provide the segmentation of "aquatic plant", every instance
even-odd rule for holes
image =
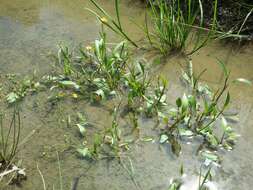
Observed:
[[[4,188],[10,184],[15,184],[20,185],[21,181],[26,179],[26,174],[25,169],[21,168],[20,165],[22,163],[18,162],[16,165],[15,161],[18,150],[18,147],[20,139],[20,126],[21,124],[19,111],[15,106],[13,113],[11,121],[8,127],[4,122],[3,120],[4,116],[0,113],[0,184],[1,188]],[[3,180],[6,179],[8,180]]]
[[[2,171],[4,170],[11,165],[14,160],[14,159],[16,156],[19,142],[20,136],[20,130],[21,124],[19,111],[16,109],[14,109],[13,115],[9,126],[5,126],[5,125],[3,122],[3,116],[1,113],[0,118],[0,136],[1,134],[0,143],[0,170]]]
[[[63,70],[63,74],[66,76],[68,76],[72,74],[74,72],[72,67],[73,52],[70,52],[69,48],[66,46],[59,45],[58,55],[57,59],[58,57],[58,62],[60,66],[61,66]]]
[[[58,168],[59,182],[58,180],[59,186],[60,187],[56,189],[62,190],[64,189],[63,180],[61,166],[60,160],[58,152],[56,152],[57,158]],[[41,170],[40,169],[38,164],[37,163],[37,168],[39,175],[40,175],[43,186],[43,190],[47,190],[48,189],[46,183],[44,176]],[[71,190],[77,190],[78,182],[79,177],[76,182],[76,180],[75,179],[73,184],[71,184]],[[56,188],[55,189],[55,184],[52,184],[53,188],[51,189],[55,190]]]
[[[211,37],[215,30],[217,9],[217,0],[214,1],[214,9],[212,27],[209,31],[205,37],[201,34],[206,32],[204,27],[203,29],[203,17],[204,15],[201,0],[198,1],[198,5],[196,5],[196,1],[189,0],[182,2],[179,0],[173,0],[169,2],[166,0],[149,0],[149,4],[151,8],[150,14],[152,27],[150,30],[147,21],[147,16],[146,19],[146,23],[143,29],[145,33],[148,40],[152,46],[160,50],[163,54],[167,54],[172,51],[185,51],[188,46],[192,43],[194,44],[190,51],[187,52],[187,54],[192,54],[207,44],[208,41]],[[196,26],[198,18],[199,25]],[[196,6],[200,7],[197,10]],[[181,9],[183,5],[185,8]]]
[[[99,19],[101,23],[108,27],[110,29],[117,34],[118,34],[131,43],[133,46],[138,47],[138,45],[127,35],[122,26],[120,18],[119,0],[114,0],[116,16],[116,19],[114,18],[103,9],[101,5],[100,5],[94,0],[90,0],[94,6],[95,6],[98,11],[99,12],[96,12],[90,9],[87,9],[91,12]]]
[[[131,111],[132,108],[133,110],[137,108],[141,107],[142,102],[145,100],[145,96],[147,89],[150,85],[150,80],[148,77],[148,73],[146,72],[144,64],[140,62],[136,62],[138,63],[129,68],[129,72],[125,75],[125,83],[127,88],[128,94],[128,107]]]
[[[87,143],[82,146],[83,147],[77,149],[77,151],[82,158],[92,159],[93,160],[118,158],[119,160],[121,159],[121,155],[124,151],[129,149],[129,142],[123,141],[121,135],[121,131],[117,119],[118,121],[118,108],[115,107],[113,112],[112,115],[113,119],[112,120],[111,126],[106,127],[104,131],[95,133],[92,139],[92,142]]]
[[[200,77],[204,72],[197,76],[193,73],[191,60],[189,66],[189,71],[183,73],[183,77],[186,81],[190,88],[190,94],[188,95],[184,94],[182,98],[178,98],[176,101],[177,108],[170,109],[169,113],[169,117],[163,116],[167,126],[162,130],[162,134],[160,140],[160,144],[169,141],[172,147],[172,151],[178,156],[182,148],[177,138],[192,137],[198,135],[203,138],[203,142],[200,146],[198,152],[205,148],[210,149],[216,149],[222,145],[225,149],[231,150],[236,141],[237,135],[228,123],[226,119],[225,111],[228,107],[230,103],[230,93],[227,92],[230,84],[229,81],[229,72],[223,63],[219,62],[223,70],[225,76],[222,87],[214,92],[206,85],[201,85],[199,82]],[[204,152],[202,155],[210,160],[220,161],[212,153]],[[216,134],[217,130],[223,133],[222,137]],[[221,97],[225,96],[225,99],[222,104]],[[240,81],[250,82],[246,80],[246,79]],[[221,120],[221,124],[216,123]]]
[[[119,129],[119,125],[117,121],[117,115],[118,113],[117,108],[114,108],[113,115],[112,125],[108,128],[106,130],[104,134],[104,143],[108,144],[111,148],[113,153],[115,156],[116,157],[120,158],[120,150],[121,134],[121,130]]]
[[[207,169],[207,170],[204,175],[202,172],[202,168],[200,169],[199,176],[197,176],[191,179],[187,179],[187,175],[183,172],[183,165],[181,168],[180,175],[181,175],[179,178],[171,179],[170,184],[168,190],[184,190],[188,189],[193,190],[217,190],[216,186],[211,182],[212,175],[211,174],[211,167]]]
[[[19,101],[23,99],[28,93],[33,93],[39,91],[41,88],[40,84],[37,80],[34,73],[32,78],[25,77],[23,80],[19,80],[14,76],[9,78],[10,86],[10,91],[6,96],[6,100],[8,104],[14,104]]]
[[[89,54],[89,56],[92,60],[93,64],[97,65],[96,66],[95,73],[92,74],[96,76],[101,75],[103,75],[100,77],[104,77],[105,80],[111,90],[116,89],[125,71],[125,66],[128,59],[128,54],[126,44],[125,42],[121,42],[115,46],[113,50],[111,50],[107,47],[106,40],[106,34],[102,31],[100,34],[100,40],[95,40],[93,55]]]
[[[126,64],[129,57],[127,49],[125,42],[121,42],[115,46],[112,50],[107,46],[106,38],[106,34],[104,32],[102,27],[102,31],[100,34],[101,39],[95,41],[94,47],[90,47],[88,51],[86,50],[80,49],[81,54],[81,58],[83,62],[79,64],[82,70],[81,77],[85,77],[84,79],[84,83],[86,86],[85,90],[92,91],[92,96],[91,96],[94,101],[99,101],[115,94],[115,90],[118,90],[121,83],[122,83],[123,77],[126,71]]]
[[[155,87],[152,94],[147,96],[145,96],[146,104],[144,110],[147,116],[151,117],[155,115],[158,116],[159,114],[159,112],[161,112],[163,108],[167,105],[166,100],[166,89],[168,81],[164,78],[160,76],[161,77],[158,77],[157,85]]]
[[[82,97],[90,99],[94,102],[99,102],[115,95],[115,91],[119,89],[123,82],[124,75],[126,71],[126,64],[129,58],[126,42],[121,42],[110,47],[107,42],[103,26],[100,33],[100,39],[96,40],[93,45],[84,47],[81,45],[78,52],[70,52],[69,48],[60,46],[60,47],[57,59],[57,65],[56,69],[52,74],[43,76],[39,84],[45,85],[46,87],[56,91],[50,98],[51,101],[59,100],[71,93],[71,97],[75,99]],[[68,92],[57,92],[60,90]],[[60,64],[60,68],[58,71],[59,66]]]

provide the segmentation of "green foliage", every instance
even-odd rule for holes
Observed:
[[[168,190],[178,190],[188,188],[190,189],[194,188],[194,189],[197,188],[199,190],[209,190],[209,186],[210,185],[206,184],[210,182],[212,177],[211,174],[211,168],[207,168],[209,169],[203,174],[201,170],[202,169],[201,167],[200,172],[198,178],[200,178],[196,181],[191,181],[190,183],[191,187],[189,186],[183,185],[186,183],[187,185],[187,176],[184,172],[183,174],[183,169],[181,166],[181,172],[180,170],[181,177],[176,178],[171,180]],[[195,187],[195,183],[197,183],[199,184]]]
[[[63,70],[63,74],[66,76],[68,76],[72,74],[73,73],[72,62],[73,56],[73,52],[70,52],[69,48],[65,46],[59,46],[58,55],[58,62],[60,66],[61,66]]]
[[[21,124],[19,111],[15,109],[13,113],[12,119],[9,125],[10,126],[5,126],[5,124],[3,122],[3,115],[0,115],[0,170],[4,170],[5,169],[12,164],[13,161],[16,156],[19,142],[20,136],[20,128]]]
[[[116,158],[120,159],[121,158],[121,154],[124,150],[128,150],[128,142],[126,142],[122,141],[121,132],[119,125],[117,121],[118,114],[117,112],[117,108],[115,108],[113,114],[113,118],[111,126],[106,128],[104,132],[99,133],[95,133],[94,138],[93,136],[93,141],[91,144],[87,144],[82,147],[77,149],[77,151],[81,157],[96,160],[106,158],[113,159],[111,158]]]
[[[202,136],[203,140],[201,147],[201,149],[205,148],[210,149],[217,149],[220,145],[227,149],[232,149],[235,142],[237,136],[234,132],[231,127],[229,127],[223,114],[228,107],[230,103],[230,96],[229,92],[226,92],[229,86],[229,73],[223,63],[222,66],[225,77],[224,81],[223,86],[214,93],[207,85],[200,84],[199,79],[201,75],[195,76],[193,70],[191,60],[188,66],[189,70],[183,73],[183,78],[188,85],[190,94],[188,95],[184,94],[182,98],[178,98],[176,101],[177,108],[170,109],[169,118],[165,119],[167,122],[167,126],[162,133],[160,142],[163,143],[166,141],[170,142],[173,151],[177,156],[180,153],[181,147],[178,141],[178,137],[180,138],[187,137],[191,137],[197,135]],[[223,131],[223,136],[221,137],[218,136],[217,131]],[[222,118],[222,124],[219,128],[218,122]],[[221,102],[221,97],[225,96],[224,102]],[[168,121],[172,121],[171,125]]]
[[[6,96],[6,100],[8,104],[13,104],[21,100],[29,93],[33,93],[39,91],[41,88],[41,84],[35,80],[35,77],[29,78],[26,77],[26,78],[20,81],[14,77],[15,78],[10,79],[11,84],[10,91]]]
[[[113,31],[117,34],[118,34],[131,43],[133,46],[138,47],[138,45],[132,40],[131,39],[126,33],[122,27],[120,19],[120,13],[119,4],[119,0],[114,0],[115,4],[116,19],[111,16],[94,0],[90,0],[94,6],[95,6],[98,11],[96,12],[92,10],[88,9],[91,12],[100,20],[102,24],[103,24]]]
[[[155,86],[153,94],[146,96],[145,97],[146,103],[146,107],[145,109],[146,115],[151,117],[155,115],[158,116],[159,112],[161,112],[166,105],[167,107],[166,98],[166,94],[167,80],[162,77],[159,77],[158,80],[157,85]]]
[[[211,37],[215,30],[217,6],[217,0],[214,1],[214,11],[212,27],[209,31],[207,36],[203,37],[202,33],[206,30],[203,26],[203,11],[202,4],[201,0],[198,1],[198,9],[196,9],[196,1],[189,0],[182,2],[179,0],[173,0],[169,2],[165,0],[148,0],[151,7],[150,15],[152,24],[152,29],[148,28],[147,18],[146,23],[144,28],[147,38],[152,46],[160,50],[162,54],[167,54],[171,51],[179,50],[180,51],[185,51],[189,45],[189,44],[193,43],[194,44],[190,51],[187,52],[187,54],[191,54],[197,51],[201,48],[206,45],[208,41]],[[199,26],[196,26],[198,16],[199,18]],[[182,6],[187,7],[183,9],[182,10]]]
[[[148,75],[145,69],[145,66],[140,62],[138,62],[137,65],[133,65],[133,67],[129,68],[129,73],[126,74],[125,78],[125,82],[127,87],[128,93],[128,107],[131,109],[137,108],[141,106],[144,100],[147,89],[150,85],[150,81],[148,77]]]
[[[102,27],[99,40],[95,40],[94,45],[85,47],[80,46],[79,52],[70,52],[69,48],[65,47],[66,48],[60,47],[57,59],[57,63],[60,63],[61,69],[56,71],[50,75],[45,76],[41,79],[40,83],[46,86],[52,90],[57,90],[72,91],[71,96],[76,99],[81,96],[90,98],[93,102],[99,102],[108,98],[115,95],[115,91],[119,89],[122,83],[123,77],[126,71],[126,64],[129,57],[126,44],[125,42],[121,42],[117,44],[111,49],[108,45],[106,41],[106,35],[104,32]],[[63,97],[65,97],[65,93],[57,93],[49,99],[55,100],[59,100]]]

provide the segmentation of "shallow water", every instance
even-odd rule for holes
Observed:
[[[56,151],[59,152],[64,189],[69,189],[74,178],[80,177],[78,189],[92,190],[109,189],[143,189],[148,190],[167,189],[171,178],[178,175],[181,163],[185,166],[186,173],[193,174],[198,171],[201,163],[194,154],[197,148],[197,144],[185,145],[179,158],[174,157],[168,147],[160,146],[156,143],[142,142],[133,145],[129,153],[134,167],[134,181],[117,161],[102,161],[94,163],[90,163],[77,157],[71,147],[79,145],[81,141],[76,128],[67,126],[66,121],[69,114],[75,122],[76,112],[81,112],[86,114],[89,121],[95,123],[94,127],[110,125],[110,111],[114,107],[110,102],[98,107],[85,102],[78,102],[67,100],[58,104],[52,108],[51,104],[47,103],[47,93],[39,93],[38,95],[27,97],[22,104],[22,114],[23,118],[22,139],[31,134],[30,138],[22,145],[18,156],[22,161],[22,166],[26,168],[28,179],[22,183],[21,189],[30,190],[43,189],[42,182],[37,169],[37,164],[44,175],[46,183],[50,190],[54,186],[59,189],[58,165]],[[51,70],[50,54],[56,52],[58,43],[64,43],[74,47],[81,42],[89,43],[98,37],[99,25],[94,16],[86,11],[84,7],[91,7],[87,0],[77,0],[73,1],[61,0],[14,0],[10,1],[0,0],[0,74],[17,73],[21,75],[32,74],[35,69],[39,74],[43,74]],[[230,109],[236,109],[239,113],[240,121],[236,126],[236,130],[241,136],[234,150],[223,155],[222,168],[216,178],[219,188],[225,190],[251,189],[253,185],[253,167],[252,163],[253,151],[253,127],[252,115],[253,103],[253,88],[245,85],[236,85],[231,88],[232,104]],[[222,77],[222,73],[216,63],[216,58],[223,60],[231,70],[232,78],[242,77],[253,80],[253,51],[252,46],[239,48],[234,45],[224,45],[216,42],[203,49],[197,54],[193,56],[194,69],[198,72],[205,68],[209,69],[202,79],[210,84],[215,86],[219,84]],[[163,64],[154,67],[154,76],[161,73],[170,80],[168,94],[170,103],[174,103],[175,98],[182,95],[184,89],[181,85],[178,77],[181,72],[179,64],[185,64],[185,60],[179,56],[172,56]],[[127,30],[135,40],[141,39],[141,33],[127,17],[132,17],[137,23],[144,17],[141,5],[133,1],[122,1],[123,22]],[[141,127],[141,136],[152,135],[158,140],[157,132],[152,130],[154,124],[151,120],[140,119]],[[101,4],[109,11],[113,13],[112,0],[100,0]],[[155,56],[151,53],[141,52],[137,56],[142,56],[149,60]],[[128,123],[123,118],[121,124],[127,131]],[[111,40],[117,40],[115,36],[109,34]],[[14,185],[4,189],[17,189]],[[125,164],[129,166],[129,162],[125,158]]]

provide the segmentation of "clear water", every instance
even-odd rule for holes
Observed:
[[[134,169],[134,181],[128,173],[116,160],[112,161],[87,162],[78,158],[71,147],[79,145],[81,140],[75,127],[68,127],[65,122],[69,114],[74,121],[77,112],[85,113],[90,121],[105,126],[110,125],[111,121],[110,111],[114,105],[110,102],[98,107],[93,106],[86,102],[80,102],[76,103],[70,100],[66,100],[53,107],[47,101],[47,93],[42,93],[26,98],[22,104],[22,140],[30,134],[31,135],[20,148],[18,158],[22,160],[22,166],[26,168],[28,179],[22,183],[21,187],[10,186],[3,189],[43,190],[42,182],[37,169],[37,163],[44,176],[48,189],[59,189],[58,163],[55,151],[59,151],[64,190],[70,189],[72,181],[80,176],[78,189],[93,190],[109,189],[116,190],[132,189],[155,190],[167,189],[171,178],[178,175],[181,164],[184,164],[186,173],[193,176],[199,169],[201,163],[195,153],[198,144],[184,145],[179,159],[173,156],[169,147],[160,146],[156,143],[140,142],[132,146],[128,154],[132,161]],[[93,15],[84,8],[91,7],[88,0],[76,0],[72,1],[64,0],[0,0],[0,72],[1,76],[7,73],[17,73],[23,75],[31,74],[36,70],[39,76],[51,70],[50,54],[55,53],[57,49],[57,44],[62,43],[75,47],[81,42],[87,44],[98,37],[99,25]],[[253,123],[252,119],[253,99],[253,87],[241,85],[236,85],[231,88],[232,104],[231,109],[239,112],[240,122],[235,126],[237,131],[241,136],[234,150],[223,155],[222,168],[216,178],[219,189],[228,190],[236,190],[241,189],[250,190],[253,185],[253,167],[252,163],[253,151]],[[216,42],[201,50],[198,54],[193,56],[194,69],[198,72],[207,67],[208,70],[203,80],[214,86],[219,85],[222,78],[222,73],[216,63],[216,58],[223,60],[231,70],[232,78],[242,77],[253,80],[253,50],[251,46],[239,48],[234,45],[224,45]],[[180,64],[185,64],[185,60],[179,56],[174,56],[167,59],[164,64],[154,67],[153,75],[163,74],[170,82],[168,93],[169,102],[173,103],[175,99],[183,93],[183,88],[180,83],[179,76],[181,72]],[[128,18],[132,18],[137,24],[143,19],[144,13],[140,4],[134,1],[126,0],[121,3],[123,22],[127,30],[136,41],[142,38],[141,33],[138,29]],[[154,124],[151,120],[140,119],[141,131],[141,136],[152,135],[158,140],[157,130],[152,130]],[[102,5],[113,14],[113,0],[99,0]],[[150,60],[155,56],[150,52],[140,52],[138,55]],[[3,103],[3,95],[1,95],[1,109],[6,109]],[[122,118],[121,125],[127,127],[127,122]],[[111,41],[118,39],[109,32]],[[129,165],[128,159],[123,159],[125,164]],[[0,81],[4,82],[2,76]]]

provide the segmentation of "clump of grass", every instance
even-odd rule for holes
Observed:
[[[217,9],[217,0],[214,1],[214,7],[213,20],[212,27],[206,36],[207,37],[203,37],[202,33],[206,30],[203,26],[203,14],[204,16],[201,0],[198,1],[198,9],[196,9],[196,1],[188,0],[184,2],[177,0],[173,0],[169,2],[166,0],[149,0],[149,2],[151,9],[150,13],[152,29],[149,29],[147,21],[143,30],[145,31],[147,38],[152,46],[160,50],[163,54],[167,54],[172,51],[186,51],[186,50],[190,43],[194,44],[192,48],[187,53],[188,55],[194,53],[207,44],[208,41],[211,37],[215,30]],[[200,25],[196,26],[198,17],[199,19],[199,24]],[[183,12],[182,8],[183,4],[186,7]]]
[[[187,49],[187,56],[194,53],[206,45],[211,38],[215,32],[216,28],[217,0],[214,0],[214,8],[212,21],[211,28],[209,29],[204,28],[203,18],[204,16],[202,4],[201,0],[197,1],[187,0],[184,3],[179,0],[174,0],[170,1],[164,0],[149,0],[150,7],[151,29],[148,25],[148,18],[146,15],[144,27],[141,27],[145,34],[151,46],[157,49],[165,55],[173,51],[181,51],[185,52]],[[115,0],[115,11],[117,16],[115,20],[94,0],[90,0],[95,6],[98,12],[90,10],[92,12],[96,15],[101,22],[103,24],[110,28],[112,31],[120,35],[136,47],[139,46],[129,38],[124,31],[121,24],[120,19],[119,0]],[[195,44],[188,50],[190,44]],[[208,31],[208,34],[202,35]],[[184,10],[181,8],[185,6]],[[199,25],[196,23],[199,22]]]
[[[5,124],[3,122],[3,116],[1,113],[0,118],[0,136],[1,134],[0,141],[0,170],[4,170],[11,165],[14,160],[16,156],[19,142],[20,136],[20,128],[21,124],[19,111],[15,109],[13,113],[12,119],[9,125],[10,126],[5,126]]]
[[[18,162],[16,165],[15,162],[16,156],[18,151],[18,147],[20,138],[20,124],[21,126],[20,116],[19,112],[16,107],[15,107],[11,121],[9,125],[7,126],[3,121],[3,116],[1,113],[0,118],[0,179],[1,187],[4,188],[10,184],[16,184],[20,185],[21,181],[26,179],[26,176],[25,169],[20,168],[19,165],[22,163]]]

